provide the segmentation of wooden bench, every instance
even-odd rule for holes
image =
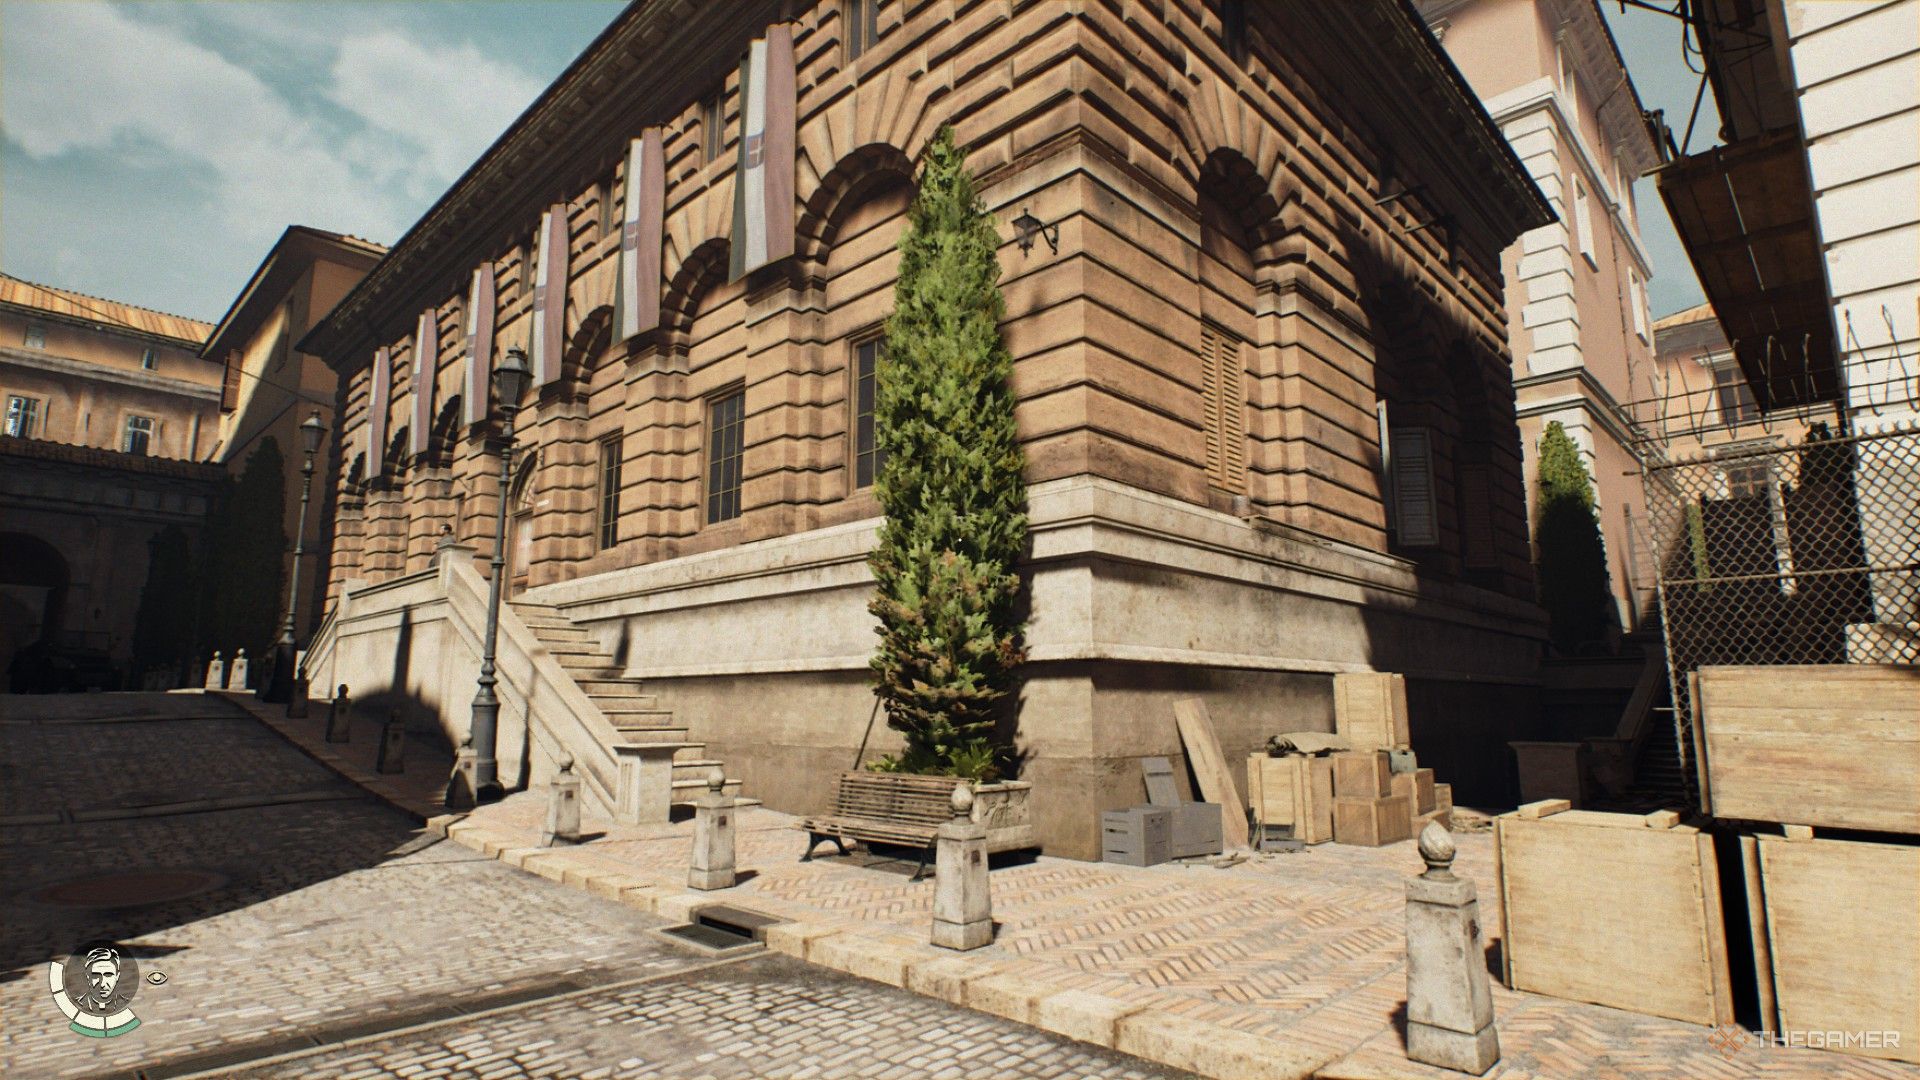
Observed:
[[[939,826],[953,819],[951,795],[959,782],[956,778],[861,771],[842,772],[837,782],[835,803],[831,814],[808,817],[797,826],[809,833],[810,843],[801,861],[810,861],[819,842],[831,840],[843,855],[848,853],[845,839],[920,848],[921,855],[913,880],[923,876]]]

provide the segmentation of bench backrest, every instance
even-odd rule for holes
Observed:
[[[852,771],[841,774],[837,787],[835,814],[840,816],[892,821],[922,825],[938,826],[952,819],[951,798],[955,786],[962,782],[954,778],[860,771]]]

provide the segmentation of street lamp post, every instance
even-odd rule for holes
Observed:
[[[465,808],[500,798],[504,792],[499,782],[496,749],[499,703],[496,693],[496,646],[505,558],[506,528],[513,453],[514,419],[531,376],[523,348],[508,347],[502,364],[492,373],[503,419],[501,442],[499,487],[482,662],[471,710],[470,734],[471,756],[463,754],[446,801],[450,808]],[[469,767],[472,775],[463,775]]]
[[[267,696],[268,701],[286,703],[288,717],[305,717],[307,710],[307,681],[303,673],[296,671],[296,613],[302,559],[304,555],[304,534],[314,468],[314,456],[327,429],[321,420],[319,411],[315,410],[298,428],[304,455],[302,469],[303,483],[285,616],[276,646],[272,679]]]

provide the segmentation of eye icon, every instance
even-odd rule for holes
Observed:
[[[163,972],[155,970],[148,973],[145,980],[150,984],[155,986],[164,985],[167,981],[167,977]]]

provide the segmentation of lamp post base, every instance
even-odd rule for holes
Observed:
[[[271,671],[267,685],[260,697],[264,702],[285,704],[291,700],[295,649],[291,641],[283,640],[276,643],[272,652]]]
[[[479,806],[504,799],[505,792],[496,781],[489,782],[480,778],[478,754],[468,742],[459,749],[444,799],[446,809],[460,811],[471,810]]]
[[[285,715],[292,719],[303,719],[309,715],[309,683],[304,673],[296,673],[293,678]]]

